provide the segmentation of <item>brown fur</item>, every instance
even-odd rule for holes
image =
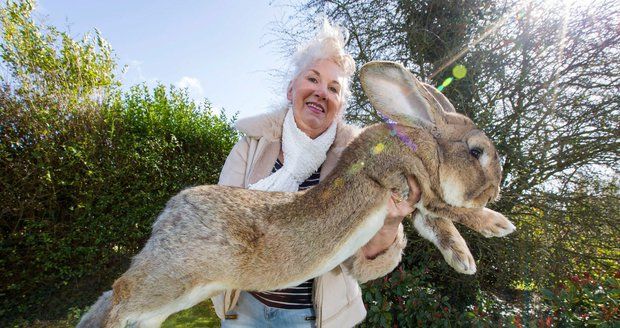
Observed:
[[[318,186],[303,192],[290,193],[257,191],[223,186],[200,186],[186,189],[171,199],[152,227],[153,233],[143,249],[133,260],[130,269],[114,283],[112,300],[98,302],[91,311],[105,317],[98,325],[105,327],[121,327],[134,324],[140,327],[158,326],[170,314],[193,305],[226,289],[265,291],[291,286],[328,271],[358,251],[382,227],[387,202],[393,190],[407,193],[404,176],[415,176],[422,190],[422,198],[418,206],[423,229],[431,227],[438,246],[444,254],[449,249],[456,258],[452,266],[459,267],[462,258],[473,261],[465,243],[449,220],[460,222],[476,230],[493,232],[488,222],[495,217],[482,208],[488,200],[484,187],[494,192],[499,184],[495,162],[486,167],[471,168],[472,162],[461,163],[470,155],[445,140],[457,140],[474,128],[470,120],[447,118],[465,124],[460,134],[450,129],[433,129],[431,125],[400,124],[398,129],[416,142],[418,149],[413,151],[391,134],[387,125],[379,124],[368,127],[345,149],[335,169]],[[470,201],[476,208],[463,208],[446,204],[441,180],[446,174],[452,179],[459,175],[450,170],[466,170],[459,183],[465,185],[463,193],[477,196]],[[359,260],[346,261],[345,265],[351,267],[362,265]],[[380,151],[374,151],[378,144],[384,144]],[[87,327],[82,321],[78,327]],[[437,138],[439,134],[449,139]]]

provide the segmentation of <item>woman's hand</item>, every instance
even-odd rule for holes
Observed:
[[[420,188],[415,180],[412,176],[408,176],[407,181],[409,188],[409,194],[407,199],[403,199],[398,194],[393,192],[392,196],[388,201],[388,213],[383,226],[379,231],[366,245],[362,247],[364,254],[367,258],[372,259],[384,252],[389,246],[393,244],[397,236],[399,226],[404,218],[415,210],[414,205],[420,200],[421,194]]]

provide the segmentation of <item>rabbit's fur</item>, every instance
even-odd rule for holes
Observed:
[[[513,231],[514,227],[504,216],[483,207],[498,196],[501,172],[496,151],[490,141],[464,116],[443,110],[449,105],[443,95],[431,93],[400,65],[388,62],[374,62],[363,66],[361,73],[363,86],[374,107],[396,121],[398,132],[407,136],[417,144],[415,152],[398,139],[387,124],[376,124],[367,128],[346,147],[334,171],[317,186],[306,191],[291,193],[258,191],[215,185],[193,187],[185,190],[172,198],[154,224],[152,235],[141,252],[135,256],[130,268],[113,285],[113,292],[105,292],[77,327],[158,327],[170,314],[189,307],[226,289],[265,291],[296,285],[308,279],[323,274],[349,258],[375,235],[383,225],[392,191],[408,192],[404,176],[414,176],[422,189],[421,200],[416,206],[415,226],[422,235],[436,244],[448,262],[458,271],[471,274],[475,271],[475,263],[464,241],[452,223],[456,221],[488,236],[502,236]],[[479,147],[482,151],[479,161],[470,155],[471,147]]]

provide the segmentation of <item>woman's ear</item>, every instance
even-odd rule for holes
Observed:
[[[290,81],[287,88],[287,100],[291,102],[292,102],[293,98],[292,91],[293,81]]]

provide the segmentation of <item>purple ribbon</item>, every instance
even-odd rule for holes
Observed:
[[[398,128],[395,122],[386,116],[379,112],[378,113],[380,116],[389,127],[390,129],[390,135],[395,136],[396,136],[411,149],[414,153],[417,149],[417,145],[406,135],[397,130],[399,129]]]

